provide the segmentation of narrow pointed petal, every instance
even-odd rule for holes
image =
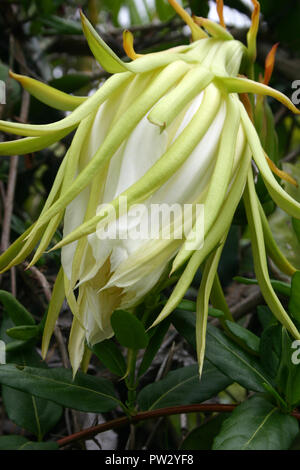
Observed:
[[[8,122],[9,121],[0,121],[0,130],[18,135],[31,136],[38,136],[54,134],[60,131],[68,129],[71,133],[71,129],[87,116],[92,113],[114,92],[124,83],[129,80],[132,75],[129,73],[119,74],[113,76],[101,86],[97,92],[79,106],[70,114],[66,117],[54,123],[41,125],[24,124]]]
[[[207,196],[204,202],[204,237],[209,231],[216,218],[225,198],[227,190],[229,185],[233,167],[238,132],[240,121],[240,115],[238,103],[230,97],[227,101],[227,110],[225,122],[223,127],[217,159],[213,174],[210,180],[210,185]],[[199,248],[197,245],[198,240],[192,241],[195,233],[198,221],[197,220],[193,229],[173,262],[173,270],[178,269],[191,255],[193,251]]]
[[[296,327],[284,309],[276,295],[271,284],[268,271],[264,240],[263,230],[257,200],[253,178],[252,170],[250,167],[248,175],[247,183],[244,194],[244,202],[250,231],[255,272],[262,293],[268,306],[278,320],[296,339],[300,339],[300,334]]]
[[[46,321],[43,333],[42,344],[42,355],[43,359],[45,359],[49,346],[50,340],[54,330],[56,322],[63,304],[65,296],[63,277],[63,270],[64,269],[60,268],[54,285],[51,299],[48,310],[47,315]]]
[[[71,330],[68,343],[68,351],[73,373],[74,378],[79,368],[82,361],[84,355],[85,345],[85,330],[81,326],[76,317],[74,317],[72,323]]]
[[[133,42],[134,44],[134,38],[132,33],[128,30],[124,30],[123,35],[123,46],[124,50],[128,57],[132,59],[133,60],[137,59],[137,58],[142,56],[141,54],[137,54],[134,49]]]
[[[201,377],[203,367],[206,341],[206,335],[208,312],[209,300],[213,283],[217,272],[218,265],[225,241],[227,233],[226,233],[220,245],[207,259],[202,273],[202,277],[196,304],[196,343],[197,355],[199,370],[199,376]]]
[[[232,77],[224,77],[222,79],[217,77],[216,82],[225,87],[228,93],[253,93],[261,95],[270,96],[274,98],[283,104],[289,109],[296,114],[300,114],[300,112],[287,96],[280,92],[264,84],[253,81],[246,78]]]
[[[149,121],[159,126],[163,129],[168,126],[186,105],[205,88],[206,88],[215,76],[205,68],[200,65],[193,68],[186,74],[181,82],[163,98],[159,102],[151,111],[148,116]]]
[[[251,149],[253,153],[253,157],[260,171],[269,192],[272,198],[276,203],[280,207],[292,216],[299,219],[300,217],[300,204],[287,194],[284,190],[278,183],[269,167],[257,133],[242,104],[241,105],[241,116],[244,129]]]
[[[224,13],[223,15],[224,5],[223,0],[216,0],[217,7],[217,11],[219,18],[220,24],[223,28],[227,28],[226,27],[224,19]]]
[[[19,82],[25,90],[27,90],[29,93],[40,101],[56,109],[66,111],[71,111],[75,109],[87,99],[86,97],[73,96],[56,89],[50,86],[32,78],[10,72],[10,76]]]
[[[33,225],[32,225],[16,240],[10,246],[4,253],[0,255],[0,273],[2,273],[8,270],[8,267],[12,261],[18,254],[22,248],[24,244],[26,238],[31,231],[33,227]]]
[[[210,20],[206,18],[194,16],[194,21],[200,26],[205,28],[213,37],[224,40],[232,40],[234,39],[232,35],[221,25],[219,25],[213,21]]]
[[[42,237],[39,245],[34,255],[27,268],[29,268],[35,264],[40,258],[43,255],[51,241],[62,219],[63,215],[62,213],[59,213],[50,221]]]
[[[275,57],[276,53],[279,43],[275,43],[277,44],[274,44],[267,56],[265,62],[265,71],[263,83],[266,85],[268,85],[272,75],[275,62]]]
[[[251,22],[252,20],[251,26],[247,34],[248,52],[249,57],[252,62],[254,62],[256,58],[256,40],[259,26],[260,6],[259,2],[256,0],[252,0],[253,5],[254,9],[252,13]]]
[[[151,326],[152,327],[156,325],[168,316],[177,306],[183,298],[193,279],[199,266],[218,244],[229,227],[234,213],[244,189],[246,179],[251,160],[251,154],[249,148],[245,148],[241,164],[237,171],[235,179],[223,206],[218,216],[214,225],[207,235],[204,241],[204,245],[202,249],[196,251],[191,257],[184,271],[176,285],[166,304],[155,321]]]
[[[86,187],[99,171],[111,158],[138,123],[158,99],[165,94],[168,89],[178,81],[187,70],[186,64],[182,62],[176,62],[165,68],[144,92],[128,109],[126,114],[122,115],[115,125],[107,135],[104,141],[88,164],[75,180],[66,193],[38,220],[37,225],[40,226],[46,223],[58,212],[62,210]],[[101,217],[95,220],[96,226]]]
[[[81,10],[81,19],[83,31],[88,43],[91,50],[95,58],[100,64],[104,69],[110,73],[115,73],[126,72],[128,68],[127,64],[121,61],[119,58],[112,50],[102,39],[85,16]]]
[[[49,135],[45,135],[41,137],[26,137],[22,139],[15,140],[3,142],[0,142],[0,156],[22,155],[30,153],[33,153],[48,147],[53,144],[59,141],[75,129],[76,126],[65,129],[61,131]]]
[[[100,221],[103,226],[112,219],[108,218],[113,216],[115,212],[118,214],[121,198],[127,197],[127,207],[142,201],[148,197],[166,181],[183,163],[188,157],[199,141],[207,131],[216,115],[220,102],[220,95],[215,87],[211,88],[208,87],[203,100],[198,111],[195,115],[190,123],[170,147],[164,155],[159,159],[157,163],[150,168],[142,178],[119,196],[110,204],[109,208],[105,208],[96,216],[86,223],[81,226],[58,244],[52,249],[56,249],[96,230],[96,228],[100,229]],[[209,103],[210,108],[208,109],[207,103]]]
[[[190,28],[192,33],[192,37],[194,41],[207,37],[206,33],[198,26],[195,24],[191,16],[178,4],[176,0],[168,0],[169,4],[173,7],[176,12],[185,22]]]
[[[261,205],[258,199],[258,204],[264,235],[264,239],[266,247],[267,253],[275,264],[281,271],[289,276],[291,276],[296,272],[296,268],[290,263],[281,251],[278,246],[274,238],[269,225],[267,218]]]

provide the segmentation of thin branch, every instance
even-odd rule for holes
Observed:
[[[239,405],[209,404],[194,404],[192,405],[176,406],[153,410],[149,411],[141,412],[130,418],[126,416],[112,420],[84,430],[69,436],[63,438],[57,441],[58,446],[61,447],[70,444],[79,440],[87,440],[98,434],[109,430],[118,428],[125,425],[137,423],[146,420],[166,416],[185,413],[202,412],[231,412]],[[290,414],[300,421],[300,412],[293,412]]]

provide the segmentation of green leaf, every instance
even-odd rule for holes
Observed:
[[[69,19],[64,18],[54,15],[46,15],[41,17],[40,15],[39,20],[44,26],[48,27],[47,34],[51,33],[56,34],[75,34],[82,35],[82,29],[80,23]]]
[[[163,22],[169,21],[176,14],[174,10],[167,1],[168,0],[155,0],[155,3],[156,11],[158,15],[160,20]]]
[[[263,305],[265,306],[259,306],[257,307],[257,311],[258,317],[263,329],[265,329],[271,325],[279,325],[279,323],[274,316],[268,306]]]
[[[196,312],[196,302],[187,299],[183,299],[175,309],[188,311],[192,312]],[[217,318],[223,317],[224,313],[220,310],[212,307],[209,307],[208,311],[208,315]]]
[[[117,339],[122,346],[132,349],[143,349],[147,347],[149,339],[145,331],[145,329],[141,321],[136,317],[132,314],[124,310],[117,310],[112,313],[111,319],[111,324],[114,331]]]
[[[277,373],[280,360],[281,352],[281,333],[282,329],[281,325],[271,324],[262,331],[260,342],[260,356],[262,365],[264,369],[268,371],[271,377],[275,377]]]
[[[200,403],[214,396],[227,387],[232,381],[220,372],[211,364],[205,361],[201,379],[200,381],[199,377],[198,364],[185,367],[169,372],[165,378],[159,381],[146,386],[139,394],[137,399],[139,406],[142,410],[151,410],[170,406],[191,404],[196,403]]]
[[[298,422],[294,417],[281,413],[280,410],[262,397],[258,396],[254,396],[237,407],[228,419],[223,423],[220,434],[214,440],[213,450],[285,450],[289,449],[299,430]]]
[[[243,350],[235,343],[231,340],[221,331],[209,324],[208,323],[207,333],[206,358],[216,366],[221,371],[229,377],[247,389],[262,392],[264,391],[263,382],[268,383],[272,386],[272,381],[255,358]],[[195,346],[195,316],[189,312],[174,312],[172,316],[172,321],[175,327],[194,348]]]
[[[17,450],[26,443],[29,441],[24,437],[19,435],[10,435],[8,436],[0,436],[0,450]]]
[[[215,436],[220,432],[221,426],[224,421],[230,415],[227,413],[221,413],[214,417],[207,422],[196,428],[191,431],[186,437],[180,446],[180,450],[211,450]]]
[[[24,445],[20,447],[19,450],[25,450],[23,451],[30,450],[59,450],[59,449],[58,445],[54,442],[50,441],[46,442],[36,442],[28,441],[27,443],[23,444]]]
[[[299,357],[300,344],[299,340],[292,340],[286,330],[282,327],[282,352],[277,374],[277,379],[278,387],[284,396],[291,409],[300,403],[300,369],[299,365],[300,361]]]
[[[123,356],[118,347],[113,340],[109,339],[101,342],[93,346],[91,349],[93,352],[103,364],[106,367],[113,373],[121,377],[125,376],[126,370],[126,363]]]
[[[35,435],[40,439],[57,424],[62,414],[62,407],[54,403],[11,388],[12,387],[2,386],[2,396],[5,409],[10,420]]]
[[[9,435],[7,436],[0,436],[0,450],[55,450],[59,450],[58,445],[54,442],[48,441],[50,442],[34,442],[30,441],[24,437],[19,435]]]
[[[62,413],[62,407],[54,403],[21,391],[2,385],[2,395],[5,409],[10,420],[31,433],[36,435],[38,439],[42,439],[43,435],[52,429],[56,425],[60,418]],[[41,361],[41,357],[33,350],[27,348],[19,352],[11,353],[7,355],[7,360],[14,360],[20,364],[41,367],[47,367]]]
[[[13,295],[6,291],[0,289],[0,301],[9,315],[13,322],[16,326],[29,325],[34,325],[35,321],[32,315],[28,311]]]
[[[228,329],[233,335],[237,338],[248,348],[255,353],[259,354],[260,340],[258,336],[257,336],[253,333],[240,325],[234,322],[227,320],[225,322]]]
[[[87,412],[106,412],[111,410],[121,404],[115,395],[113,385],[108,381],[104,379],[95,377],[78,372],[73,380],[71,370],[61,368],[45,369],[8,364],[0,366],[0,383],[54,402],[66,407],[72,408]]]
[[[27,341],[38,336],[40,334],[40,330],[39,326],[34,325],[21,325],[23,326],[19,326],[11,328],[7,330],[6,331],[7,335],[13,338],[18,340]]]
[[[177,309],[182,310],[184,310],[192,312],[196,312],[196,302],[187,299],[183,299],[179,304],[177,307]]]
[[[281,281],[275,280],[270,280],[271,284],[275,291],[286,296],[290,296],[290,294],[291,288],[289,284]],[[258,283],[257,279],[251,279],[240,276],[237,276],[233,278],[234,281],[247,285],[258,285]]]
[[[154,328],[150,330],[151,336],[149,343],[146,349],[141,363],[138,372],[138,376],[142,375],[147,371],[151,364],[156,354],[159,349],[166,334],[169,328],[170,324],[170,319],[168,318],[162,322]]]
[[[295,272],[295,273],[292,278],[291,285],[291,294],[288,309],[290,314],[299,322],[300,322],[300,271]]]

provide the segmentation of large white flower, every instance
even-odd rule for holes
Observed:
[[[300,205],[286,194],[273,176],[260,141],[251,119],[251,111],[240,101],[238,93],[256,93],[275,97],[294,111],[299,112],[284,95],[267,86],[239,76],[242,60],[251,68],[255,54],[255,40],[259,11],[257,2],[248,38],[248,48],[232,37],[224,27],[203,19],[196,18],[197,25],[173,0],[169,0],[192,28],[193,43],[161,52],[138,57],[133,50],[131,34],[125,31],[125,48],[134,61],[125,64],[103,42],[82,14],[83,28],[90,47],[100,64],[113,74],[90,98],[71,97],[31,79],[13,74],[33,95],[52,106],[73,112],[59,122],[45,125],[27,125],[0,121],[0,129],[27,137],[22,140],[0,143],[0,154],[27,153],[47,146],[77,128],[74,138],[60,168],[44,208],[38,220],[0,258],[0,267],[3,271],[22,261],[41,240],[31,263],[36,262],[48,245],[62,218],[64,226],[63,240],[54,248],[62,247],[62,267],[56,282],[44,333],[43,350],[44,355],[62,302],[65,295],[74,315],[69,344],[71,362],[76,372],[83,356],[85,339],[92,345],[113,335],[110,318],[116,308],[130,309],[139,303],[163,276],[173,272],[186,266],[169,299],[154,324],[165,318],[180,302],[199,267],[203,263],[203,274],[197,304],[197,340],[200,371],[203,361],[208,303],[213,283],[218,284],[216,271],[223,246],[236,208],[243,194],[252,238],[256,274],[266,301],[275,315],[296,338],[299,333],[274,293],[268,276],[265,247],[265,242],[273,259],[289,275],[295,270],[277,249],[255,192],[251,164],[253,158],[274,201],[294,217],[300,218]],[[173,208],[173,217],[162,217],[158,238],[149,236],[153,214],[158,217],[163,203]],[[176,210],[189,204],[193,209],[184,221]],[[205,211],[198,214],[196,209],[201,203]],[[204,236],[204,243],[200,245],[199,232]],[[183,237],[177,236],[184,223]],[[113,237],[116,228],[118,236]]]

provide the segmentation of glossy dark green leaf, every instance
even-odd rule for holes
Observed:
[[[10,364],[0,366],[0,383],[14,388],[54,402],[63,406],[76,409],[87,412],[105,412],[113,409],[120,404],[115,394],[112,384],[107,380],[88,375],[78,372],[73,380],[71,370],[60,368],[46,369],[30,367],[26,367]]]
[[[10,293],[4,290],[0,290],[0,301],[3,305],[6,311],[16,326],[29,325],[34,325],[35,321],[33,317],[23,305]]]
[[[141,321],[136,317],[132,314],[126,311],[122,310],[115,310],[111,317],[111,324],[114,331],[117,339],[120,344],[125,347],[132,349],[142,349],[146,348],[148,344],[149,338]]]
[[[223,332],[209,324],[208,323],[206,343],[206,358],[216,366],[219,370],[238,383],[247,389],[262,392],[265,390],[262,384],[267,383],[271,386],[273,386],[272,380],[264,370],[256,359],[227,337]],[[194,348],[195,346],[195,315],[189,312],[174,312],[172,315],[172,321],[175,327]]]
[[[243,344],[248,348],[255,353],[259,353],[260,342],[260,338],[250,331],[235,322],[230,321],[226,320],[225,322],[228,329],[231,333],[233,335],[240,340],[242,344]]]
[[[107,367],[110,371],[119,376],[122,377],[126,374],[126,363],[124,358],[120,350],[113,340],[105,340],[95,345],[91,348],[94,354],[95,354],[105,367]]]
[[[16,450],[20,449],[23,445],[30,441],[24,437],[19,435],[9,435],[7,436],[0,436],[0,450]]]
[[[218,434],[224,421],[224,420],[228,418],[228,413],[221,413],[214,417],[200,426],[192,430],[186,437],[180,446],[180,450],[211,450],[215,436]]]
[[[138,395],[138,401],[139,407],[143,410],[151,410],[170,406],[191,404],[196,403],[200,403],[216,395],[227,387],[232,381],[227,377],[215,368],[212,364],[205,361],[201,379],[199,379],[198,364],[185,367],[169,372],[165,378],[159,381],[146,386]]]
[[[6,412],[10,420],[31,433],[36,435],[40,439],[57,424],[62,414],[62,407],[52,402],[4,385],[2,387],[2,396]],[[46,368],[46,365],[35,350],[27,347],[20,351],[11,352],[7,354],[7,360],[16,362],[25,366],[33,366]]]
[[[215,450],[285,450],[289,449],[299,430],[298,421],[293,417],[282,413],[279,409],[262,397],[258,396],[254,396],[240,405],[234,410],[229,418],[224,421],[219,435],[215,438],[213,448]]]
[[[36,397],[28,393],[21,392],[10,387],[2,386],[2,396],[5,409],[10,420],[39,438],[41,438],[57,424],[62,414],[62,407],[50,401]]]
[[[142,375],[147,371],[153,360],[160,347],[165,336],[169,328],[170,323],[170,319],[168,318],[158,325],[153,329],[153,333],[150,329],[151,336],[138,371],[138,376]]]
[[[258,318],[261,324],[263,329],[267,328],[271,325],[277,325],[279,324],[269,308],[270,307],[264,306],[258,306],[257,308],[257,312]]]
[[[300,322],[300,271],[298,271],[293,275],[291,283],[291,292],[289,304],[288,309],[290,314],[299,322]]]
[[[11,450],[59,450],[58,445],[54,442],[50,441],[46,442],[36,442],[30,441],[24,437],[19,435],[10,435],[6,436],[0,436],[0,451]]]
[[[272,377],[275,377],[277,373],[280,360],[281,352],[281,332],[282,330],[281,325],[271,324],[266,328],[262,331],[260,342],[260,359],[263,366],[265,370],[267,370]]]
[[[294,407],[300,403],[300,341],[292,339],[287,331],[282,327],[282,350],[280,363],[278,369],[276,378],[278,385],[278,387],[291,407]]]

